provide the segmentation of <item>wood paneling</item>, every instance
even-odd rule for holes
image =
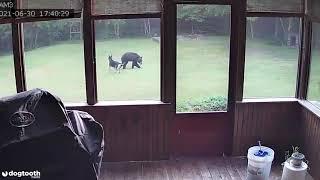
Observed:
[[[300,110],[299,106],[297,102],[293,101],[294,102],[261,102],[239,103],[236,104],[235,119],[234,131],[233,152],[234,155],[246,155],[248,148],[252,146],[257,144],[257,141],[262,141],[262,144],[270,147],[275,150],[276,154],[276,160],[283,161],[284,159],[284,154],[286,150],[290,150],[292,145],[299,145],[297,129],[299,120]]]
[[[104,161],[124,161],[147,160],[156,160],[167,159],[169,158],[168,147],[168,124],[172,116],[169,109],[170,105],[166,104],[156,104],[154,105],[132,105],[110,106],[90,106],[68,107],[68,109],[74,109],[86,111],[92,115],[96,120],[102,124],[105,132],[105,144]]]
[[[217,113],[198,113],[176,114],[173,122],[170,127],[171,150],[171,154],[174,156],[215,156],[230,152],[231,148],[232,140],[232,135],[231,122],[226,112]]]
[[[310,171],[312,175],[315,179],[320,179],[320,170],[319,172],[320,166],[320,117],[310,111],[306,108],[302,106],[301,109],[301,123],[299,127],[301,136],[301,144],[302,142],[301,151],[306,155],[306,159],[309,161]]]

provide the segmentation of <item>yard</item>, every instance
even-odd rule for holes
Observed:
[[[108,40],[96,42],[98,96],[99,101],[116,100],[160,100],[160,44],[147,38],[131,38],[127,39]],[[186,39],[178,41],[177,80],[177,96],[178,106],[185,110],[187,104],[200,103],[208,98],[218,97],[225,98],[228,92],[228,71],[229,39],[223,36],[213,36],[198,40]],[[75,41],[57,44],[25,52],[26,79],[28,89],[38,87],[47,89],[60,97],[66,102],[86,102],[83,51],[83,43]],[[282,46],[277,46],[263,40],[249,40],[247,43],[244,97],[293,97],[295,93],[297,69],[298,50]],[[12,55],[2,55],[0,59],[0,96],[15,94],[15,85],[13,59]],[[117,74],[113,69],[109,69],[107,63],[107,57],[110,53],[116,60],[120,61],[121,55],[128,51],[136,52],[143,57],[143,69],[131,69],[131,63],[126,69]],[[320,100],[320,77],[311,77],[310,97],[314,100]],[[315,54],[313,58],[318,60],[312,63],[312,73],[320,72],[320,66],[319,55]]]

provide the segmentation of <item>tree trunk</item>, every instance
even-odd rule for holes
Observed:
[[[279,30],[278,32],[279,26],[278,20],[279,19],[275,18],[275,23],[274,36],[275,39],[278,38],[279,34]]]
[[[288,32],[292,32],[293,27],[292,29],[293,24],[292,26],[293,22],[292,24],[293,20],[292,18],[289,18],[288,27]]]
[[[114,22],[114,32],[115,38],[119,38],[119,26],[118,28],[119,24],[120,23]]]
[[[249,21],[250,27],[251,38],[253,39],[254,37],[254,32],[253,23],[250,19]]]
[[[120,38],[120,23],[117,23],[117,38]]]
[[[145,36],[150,36],[150,19],[148,18],[149,19],[144,19],[144,32]]]
[[[282,18],[280,18],[281,25],[283,32],[285,38],[287,34],[288,33],[285,27],[285,25]],[[281,39],[282,45],[284,45],[283,39]]]
[[[144,35],[147,36],[147,32],[146,23],[146,19],[142,20],[144,21]]]
[[[37,48],[38,47],[37,43],[38,37],[38,32],[40,31],[36,30],[35,38],[34,43],[34,48]]]
[[[147,25],[148,29],[148,34],[150,37],[151,33],[151,25],[149,17],[147,20],[148,24],[147,22],[148,27]]]
[[[192,22],[191,23],[192,32],[190,33],[194,34],[194,26]]]

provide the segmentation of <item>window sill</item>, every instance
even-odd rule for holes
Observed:
[[[272,102],[296,102],[299,100],[295,98],[248,98],[246,99],[241,100],[243,101],[238,101],[235,103],[257,103]]]
[[[186,114],[218,114],[227,113],[227,111],[205,111],[203,112],[176,112],[177,115]]]
[[[298,101],[300,105],[301,105],[305,108],[310,111],[318,117],[320,118],[320,108],[314,105],[314,104],[307,100],[300,100]]]
[[[65,103],[66,108],[67,107],[71,107],[88,106],[131,106],[138,105],[136,106],[150,105],[161,105],[168,104],[170,103],[165,103],[161,101],[153,100],[134,100],[132,101],[102,101],[97,103],[93,105],[89,105],[86,103]]]

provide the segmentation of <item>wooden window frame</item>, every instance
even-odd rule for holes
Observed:
[[[86,66],[87,98],[87,104],[92,105],[99,103],[97,95],[97,74],[96,70],[95,41],[95,20],[122,19],[131,19],[154,18],[160,18],[160,34],[161,38],[160,43],[160,47],[164,46],[163,45],[163,39],[164,33],[162,28],[163,20],[163,12],[155,13],[131,14],[117,14],[111,15],[99,14],[95,14],[92,12],[93,0],[88,0],[84,6],[85,10],[84,11],[84,19],[86,16],[86,23],[84,20],[83,26],[88,28],[88,31],[86,32],[84,37],[88,36],[92,37],[87,42],[83,42],[88,45],[88,42],[91,45],[86,48],[89,55],[85,56]],[[164,97],[166,97],[163,93],[163,89],[166,87],[164,79],[168,77],[163,71],[164,67],[166,63],[163,55],[164,53],[161,47],[160,58],[160,74],[161,80],[160,89],[161,87],[160,94],[160,101],[165,103],[170,102]],[[102,102],[102,104],[119,104],[111,101]],[[154,100],[150,100],[149,103],[154,104],[159,104],[159,101]],[[127,101],[121,101],[120,105],[121,104],[124,105],[131,104]],[[89,37],[86,38],[89,39]]]
[[[95,49],[95,39],[94,22],[95,20],[110,19],[122,19],[145,18],[160,18],[161,22],[161,40],[165,39],[162,26],[164,24],[162,20],[163,16],[163,12],[156,13],[134,14],[108,15],[98,15],[92,13],[93,0],[84,0],[83,19],[83,27],[84,57],[85,71],[86,93],[87,105],[94,105],[98,103],[97,86],[96,62]],[[16,89],[18,93],[27,90],[26,83],[26,78],[24,60],[23,33],[23,28],[22,23],[29,22],[48,21],[66,19],[64,18],[45,18],[26,17],[22,18],[6,18],[0,19],[0,24],[12,23],[12,37],[14,61],[15,73],[16,85]],[[171,102],[166,94],[168,92],[164,90],[167,84],[164,80],[168,76],[164,73],[165,65],[170,60],[164,60],[165,51],[161,48],[161,102]],[[19,9],[21,0],[14,0],[15,8]],[[81,18],[81,13],[77,13],[74,18]],[[126,101],[123,101],[123,105],[130,104]],[[158,104],[158,101],[149,101],[154,103],[152,104]],[[163,43],[161,43],[161,47],[163,48]]]
[[[92,105],[98,103],[97,92],[97,83],[95,57],[95,43],[94,20],[112,19],[160,18],[161,38],[161,63],[161,97],[160,101],[166,103],[171,103],[176,111],[176,37],[176,4],[206,4],[227,5],[231,5],[231,31],[230,40],[237,43],[231,43],[230,47],[228,97],[228,111],[232,111],[235,105],[235,102],[243,100],[244,69],[245,63],[246,27],[246,17],[299,17],[303,23],[301,30],[301,45],[299,51],[298,67],[296,93],[295,98],[305,100],[307,93],[310,64],[310,51],[312,26],[312,22],[320,22],[320,18],[311,16],[305,13],[261,12],[247,12],[246,7],[246,0],[162,0],[162,11],[158,13],[132,14],[112,15],[98,15],[92,13],[92,6],[93,0],[86,0],[84,5],[83,18],[84,42],[84,56],[86,84],[86,94],[87,104]],[[18,18],[16,19],[4,18],[0,20],[0,24],[12,23],[12,36],[16,86],[17,92],[21,92],[26,90],[26,77],[24,63],[23,35],[21,23],[27,22],[59,20],[59,18],[54,19],[50,18]],[[82,15],[77,13],[75,18],[78,18]],[[15,0],[16,3],[21,0]]]
[[[211,113],[227,113],[232,112],[234,108],[231,106],[235,103],[234,89],[236,89],[234,82],[236,76],[234,76],[235,69],[237,65],[237,55],[238,44],[234,43],[230,43],[237,40],[236,32],[238,28],[239,29],[235,18],[238,18],[236,11],[241,8],[235,8],[239,5],[236,1],[234,2],[231,0],[171,0],[171,6],[175,6],[171,10],[170,18],[175,20],[171,20],[171,26],[167,26],[170,28],[166,34],[170,34],[169,41],[170,42],[169,49],[174,49],[174,52],[170,52],[170,57],[172,61],[170,65],[171,65],[172,69],[170,69],[171,73],[170,79],[174,79],[169,86],[171,94],[171,102],[173,106],[174,112],[177,114],[188,114]],[[230,6],[231,10],[230,20],[231,24],[230,29],[230,38],[229,42],[230,46],[229,58],[228,88],[227,111],[215,111],[193,112],[176,112],[176,104],[177,70],[177,48],[176,50],[177,42],[177,11],[177,4],[199,5],[226,5]],[[170,46],[174,46],[173,48]]]
[[[294,98],[298,98],[297,99],[305,97],[305,95],[303,95],[303,91],[305,91],[305,82],[302,82],[302,80],[306,75],[305,69],[304,71],[306,61],[307,59],[305,58],[306,54],[305,50],[305,42],[307,42],[307,38],[306,40],[305,35],[306,34],[305,29],[306,15],[303,13],[293,13],[287,12],[289,13],[281,12],[250,12],[246,11],[246,19],[249,17],[277,17],[282,18],[280,17],[289,18],[287,17],[299,18],[301,22],[300,31],[300,43],[298,55],[298,64],[296,78],[296,85],[295,94]],[[244,77],[241,81],[241,83],[239,84],[243,85],[239,88],[243,89],[238,92],[242,92],[238,97],[237,101],[242,102],[240,101],[244,101],[244,99],[249,99],[243,97],[244,81]],[[250,99],[257,99],[257,101],[260,101],[264,99],[270,99],[268,98],[249,98]],[[243,71],[245,74],[245,59],[244,57],[243,66]],[[273,97],[271,99],[275,99],[276,100],[280,98],[278,97]],[[285,97],[282,99],[290,98],[292,97]],[[245,52],[245,47],[244,50]]]

